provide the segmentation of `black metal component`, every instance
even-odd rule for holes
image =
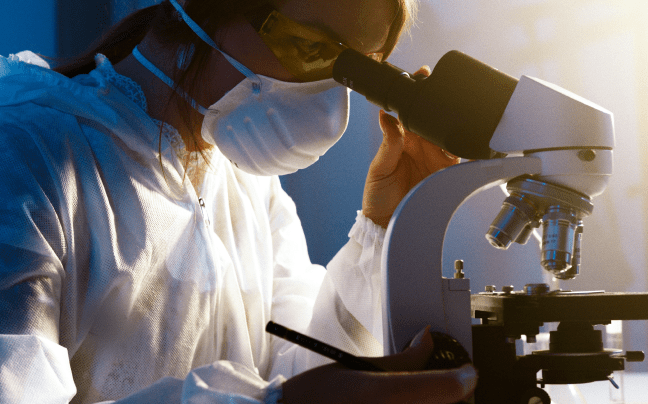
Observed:
[[[458,51],[450,51],[439,60],[429,77],[417,80],[401,69],[386,62],[378,62],[352,49],[346,49],[338,57],[333,68],[333,78],[338,82],[365,96],[367,100],[386,110],[396,111],[405,128],[459,157],[471,159],[487,159],[501,156],[489,147],[489,143],[519,80]]]
[[[464,347],[454,338],[447,334],[439,332],[431,332],[434,344],[434,350],[426,366],[426,369],[450,369],[459,367],[471,363],[470,356]]]
[[[542,370],[542,381],[546,384],[573,384],[588,383],[598,381],[605,381],[615,371],[624,370],[624,362],[622,358],[616,358],[612,356],[614,350],[609,350],[590,354],[554,354],[549,351],[537,351],[530,355],[523,356],[519,358],[521,366],[539,370]]]
[[[648,320],[648,293],[562,292],[553,292],[529,295],[521,291],[508,294],[494,292],[471,295],[473,317],[482,319],[482,325],[473,325],[473,361],[479,372],[480,377],[475,396],[475,404],[516,404],[534,402],[549,403],[548,398],[537,385],[543,387],[547,384],[574,384],[608,380],[613,371],[624,370],[624,360],[643,360],[643,352],[629,351],[625,353],[603,347],[601,332],[592,327],[597,324],[607,324],[612,320]],[[523,335],[535,336],[544,322],[560,322],[558,329],[550,334],[550,350],[537,351],[525,356],[517,356],[514,344],[509,342]],[[536,374],[542,370],[542,380],[536,380]]]
[[[627,351],[623,356],[627,362],[641,362],[645,359],[645,355],[643,351]]]
[[[602,351],[603,347],[602,332],[599,330],[595,330],[591,324],[586,322],[561,322],[556,331],[550,331],[550,353],[593,353]]]
[[[536,387],[536,371],[529,367],[521,366],[516,355],[515,344],[506,342],[503,326],[498,325],[474,325],[472,329],[473,335],[473,362],[479,373],[479,379],[475,394],[475,404],[518,404],[521,396],[527,391]]]
[[[471,307],[474,318],[487,319],[488,324],[500,324],[504,326],[506,337],[520,338],[521,335],[536,335],[540,326],[545,322],[585,321],[592,325],[601,324],[607,324],[612,320],[648,320],[648,293],[610,293],[603,292],[587,294],[580,292],[553,292],[533,297],[519,293],[507,295],[501,294],[475,294],[471,296]]]

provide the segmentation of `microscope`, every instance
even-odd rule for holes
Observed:
[[[612,371],[623,370],[625,361],[643,361],[643,352],[623,352],[603,347],[601,331],[593,327],[616,320],[648,320],[648,293],[617,293],[551,290],[547,284],[527,284],[522,291],[505,286],[500,292],[492,288],[472,295],[460,261],[456,261],[454,278],[443,278],[443,246],[446,231],[455,211],[469,196],[495,186],[506,186],[507,194],[501,209],[486,232],[486,239],[497,249],[507,249],[513,243],[526,243],[534,231],[542,231],[540,266],[556,279],[567,280],[580,275],[580,248],[585,218],[593,212],[592,199],[604,191],[612,172],[614,139],[613,114],[581,97],[545,81],[525,76],[518,80],[455,50],[442,57],[429,77],[414,77],[387,62],[380,63],[349,49],[341,53],[333,68],[334,78],[386,110],[396,112],[405,129],[410,130],[455,155],[472,161],[445,168],[422,181],[401,201],[388,226],[383,253],[383,330],[385,355],[402,351],[417,332],[430,323],[433,331],[443,333],[459,343],[471,357],[480,377],[474,400],[476,404],[551,403],[550,397],[544,389],[546,384],[578,384],[610,379]],[[514,342],[524,336],[533,343],[543,323],[558,322],[557,330],[551,333],[549,349],[519,356]],[[446,351],[445,356],[453,357],[456,353]]]

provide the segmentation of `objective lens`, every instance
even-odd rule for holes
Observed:
[[[580,273],[581,259],[582,234],[583,232],[583,221],[579,221],[575,232],[574,243],[574,251],[572,256],[571,267],[564,271],[557,274],[554,274],[557,279],[564,280],[570,280],[575,278]]]
[[[527,243],[531,237],[535,228],[539,226],[537,222],[532,222],[528,224],[527,224],[522,231],[515,240],[516,243],[523,245]]]
[[[560,273],[571,268],[574,249],[575,232],[578,222],[575,213],[572,209],[566,208],[559,206],[552,206],[547,209],[543,219],[543,227],[542,254],[541,263],[544,268],[555,275],[560,276]]]
[[[486,237],[495,248],[507,249],[513,241],[524,245],[533,231],[541,223],[543,227],[541,265],[557,279],[573,279],[579,274],[581,262],[581,242],[583,230],[583,217],[592,213],[593,205],[588,197],[570,189],[525,176],[509,180],[506,188],[510,193],[497,217],[490,227]]]
[[[499,213],[490,226],[488,231],[485,236],[492,246],[499,249],[507,249],[513,241],[528,239],[527,234],[530,235],[529,227],[535,215],[535,209],[528,201],[518,194],[513,194],[505,200]]]

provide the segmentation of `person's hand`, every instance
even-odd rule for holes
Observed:
[[[386,228],[394,211],[404,196],[417,184],[432,173],[444,168],[458,163],[460,159],[449,154],[439,147],[404,129],[401,123],[395,118],[381,110],[379,120],[383,135],[383,140],[376,155],[371,163],[365,184],[362,209],[364,215],[375,223]],[[423,66],[414,75],[430,76],[430,68],[427,66]]]
[[[347,403],[362,404],[366,403],[377,404],[395,404],[410,403],[433,404],[450,404],[464,400],[472,395],[477,383],[477,373],[471,365],[449,370],[423,370],[433,351],[433,341],[427,328],[419,345],[409,348],[402,353],[379,358],[362,358],[382,368],[390,370],[386,372],[355,371],[345,368],[338,364],[325,365],[302,373],[286,381],[283,386],[283,397],[281,402],[285,404],[328,404],[332,403],[341,404]]]

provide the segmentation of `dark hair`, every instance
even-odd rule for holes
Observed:
[[[177,87],[190,94],[200,80],[212,48],[203,41],[190,29],[170,3],[166,0],[159,4],[148,7],[135,12],[126,17],[108,31],[85,53],[58,66],[54,70],[68,77],[88,73],[95,68],[94,56],[98,53],[104,54],[113,65],[118,63],[129,55],[133,49],[150,32],[159,44],[172,54],[178,54],[179,50],[191,46],[195,48],[189,64],[182,69],[177,69],[173,74]],[[186,0],[183,7],[187,14],[211,37],[223,26],[238,17],[247,14],[268,2],[270,0]],[[386,57],[392,52],[401,33],[411,22],[416,11],[416,0],[394,0],[399,2],[398,14],[391,26],[383,52]],[[193,128],[189,112],[191,106],[174,91],[168,101],[167,106],[174,100],[180,111],[186,111],[182,115],[188,128]],[[193,144],[188,146],[199,150],[198,141],[194,133]]]

